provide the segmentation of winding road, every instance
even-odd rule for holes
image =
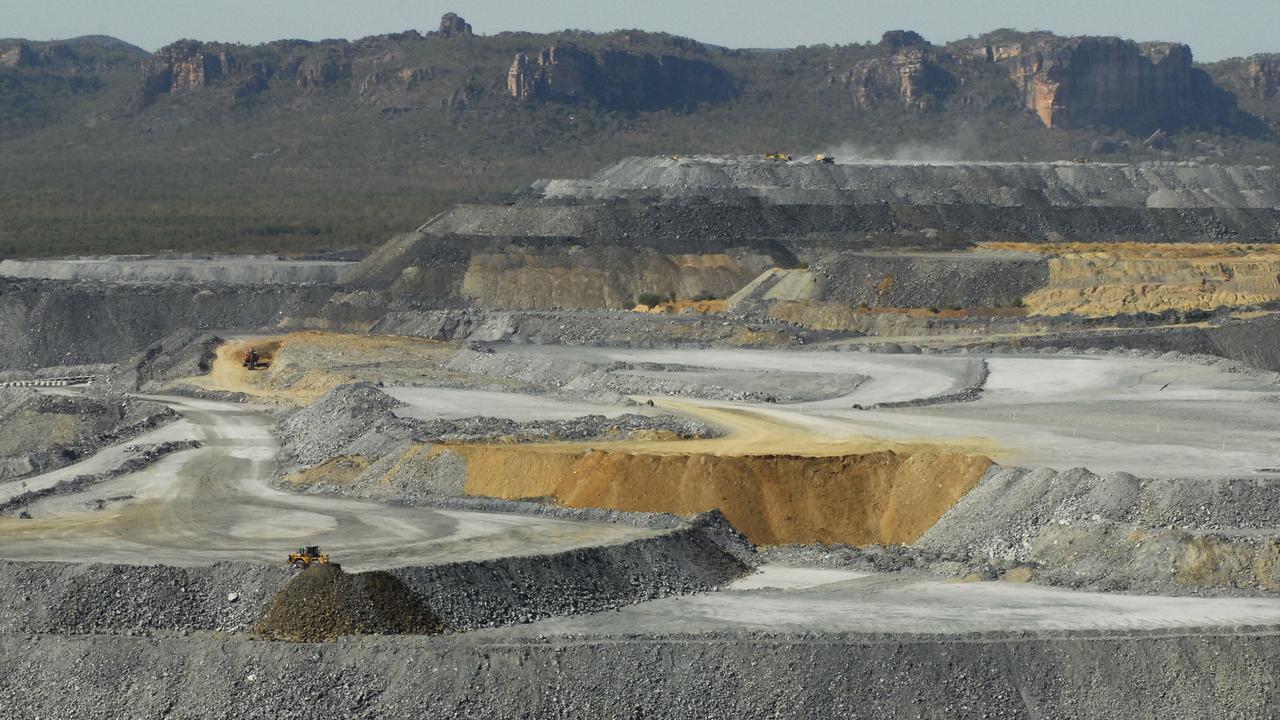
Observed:
[[[271,487],[277,446],[268,417],[244,405],[166,396],[149,398],[167,403],[183,416],[180,422],[126,444],[154,442],[185,436],[199,440],[202,447],[169,455],[146,469],[96,484],[79,493],[51,496],[28,507],[34,519],[0,518],[0,558],[15,560],[90,560],[131,564],[201,565],[226,560],[281,562],[289,551],[303,544],[318,544],[346,568],[359,570],[555,552],[573,548],[621,542],[651,533],[634,527],[504,514],[397,507],[371,501],[289,493]],[[105,470],[123,457],[123,448],[109,448],[93,458],[53,474],[26,479],[27,489],[49,486],[58,480]],[[0,483],[0,500],[23,492],[22,482]]]

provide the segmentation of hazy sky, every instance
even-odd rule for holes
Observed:
[[[508,30],[548,31],[572,27],[601,31],[628,28],[673,32],[707,42],[734,47],[787,47],[806,44],[844,44],[878,39],[884,29],[913,28],[937,43],[1003,27],[1052,30],[1060,34],[1110,34],[1141,40],[1175,40],[1190,43],[1199,59],[1211,60],[1260,52],[1280,52],[1280,0],[792,0],[489,0],[438,2],[427,0],[45,0],[0,0],[0,37],[61,38],[87,34],[109,34],[152,50],[179,38],[256,43],[281,38],[350,38],[409,29],[433,30],[441,14],[451,10],[463,15],[481,35]]]

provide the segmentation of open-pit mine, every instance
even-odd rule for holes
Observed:
[[[1266,718],[1280,706],[1280,262],[1280,169],[1177,162],[1144,164],[824,161],[718,157],[632,157],[585,178],[541,180],[499,201],[458,205],[358,260],[316,256],[114,256],[0,261],[0,704],[23,717],[342,718],[505,717],[698,718]]]

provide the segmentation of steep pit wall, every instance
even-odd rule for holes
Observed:
[[[896,635],[797,636],[777,635],[621,636],[522,638],[461,635],[426,638],[372,638],[322,645],[207,638],[149,638],[0,634],[0,707],[19,708],[32,717],[85,718],[187,717],[246,718],[302,717],[329,720],[367,715],[392,720],[431,718],[596,717],[751,718],[929,718],[933,720],[1033,720],[1047,718],[1132,718],[1136,720],[1198,720],[1202,718],[1266,718],[1280,699],[1271,671],[1280,661],[1280,641],[1271,629],[1168,632],[1064,633],[1041,636],[952,637]]]
[[[901,454],[889,451],[828,457],[777,455],[755,456],[725,456],[706,454],[666,455],[597,450],[561,451],[544,447],[456,446],[452,450],[466,460],[466,493],[507,499],[550,498],[567,507],[692,514],[717,508],[756,545],[824,543],[890,544],[914,542],[983,477],[992,463],[986,457],[952,454]]]
[[[475,254],[471,258],[460,288],[461,295],[474,301],[477,307],[519,309],[559,308],[632,308],[643,293],[655,293],[663,297],[728,296],[764,270],[775,265],[775,257],[746,250],[703,254],[663,254],[620,247],[611,249],[595,248],[573,252],[520,252]]]
[[[844,329],[853,324],[854,309],[901,308],[966,309],[1020,308],[1025,296],[1043,287],[1049,279],[1049,260],[1038,255],[959,252],[863,253],[846,252],[820,259],[807,269],[767,270],[728,299],[731,310],[742,312],[759,311],[781,319],[807,319],[817,327]],[[847,311],[851,317],[840,317],[840,307]]]
[[[663,296],[694,297],[705,293],[725,297],[771,266],[793,266],[797,260],[782,248],[769,242],[687,235],[683,241],[666,241],[628,232],[581,235],[542,234],[544,228],[525,226],[506,235],[450,234],[433,227],[432,232],[396,237],[352,272],[347,287],[353,291],[387,291],[391,297],[437,308],[473,306],[484,308],[533,309],[588,307],[632,308],[640,294],[653,292]],[[512,208],[488,205],[483,210],[499,216]],[[361,312],[356,303],[348,302],[347,314]],[[472,209],[464,205],[452,214],[465,215]],[[491,220],[482,211],[477,221]],[[356,297],[338,297],[343,300],[356,301]],[[568,208],[578,213],[587,209]]]
[[[102,283],[0,279],[0,369],[17,369],[53,365],[84,364],[115,361],[136,353],[179,328],[250,331],[273,327],[285,316],[310,316],[333,291],[323,286],[195,286],[174,284],[123,285]]]

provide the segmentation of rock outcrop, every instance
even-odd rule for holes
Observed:
[[[448,38],[460,36],[469,36],[473,35],[472,26],[461,17],[453,12],[449,12],[442,16],[439,26],[438,32],[441,37]]]
[[[350,58],[341,56],[337,54],[329,54],[307,60],[300,65],[297,72],[297,80],[298,86],[304,89],[315,90],[335,85],[341,81],[350,79],[352,75],[352,64]]]
[[[882,106],[886,102],[897,101],[908,107],[918,109],[936,109],[958,86],[957,78],[940,63],[950,59],[936,53],[929,42],[916,32],[899,30],[885,33],[880,46],[893,50],[893,55],[872,59],[858,64],[841,78],[843,84],[852,88],[858,105],[869,110]]]
[[[231,95],[236,101],[268,89],[270,72],[261,62],[242,63],[233,53],[193,41],[182,41],[163,48],[142,64],[143,76],[141,99],[142,105],[151,104],[159,95],[199,90],[222,81],[228,81]]]
[[[1095,37],[1062,38],[1049,35],[1034,35],[1020,42],[990,43],[975,52],[1004,67],[1018,88],[1022,103],[1048,128],[1076,128],[1097,125],[1115,125],[1149,132],[1160,127],[1233,126],[1238,118],[1235,96],[1215,86],[1207,74],[1194,66],[1190,47],[1174,43],[1138,43],[1117,38]]]
[[[21,67],[37,64],[38,60],[38,56],[34,51],[30,45],[24,42],[21,42],[10,46],[0,48],[0,66],[11,67]]]
[[[1274,100],[1280,92],[1280,55],[1260,55],[1249,58],[1247,69],[1247,87],[1250,97],[1260,100]]]
[[[555,101],[562,102],[593,101],[609,109],[642,110],[669,108],[688,109],[704,102],[720,102],[734,94],[734,81],[727,71],[710,62],[671,55],[644,54],[609,48],[593,52],[565,43],[556,43],[535,54],[517,53],[509,69],[507,84],[509,95],[521,101]]]
[[[192,41],[181,41],[161,49],[143,65],[144,85],[148,93],[170,93],[206,87],[210,82],[232,74],[237,67],[235,57],[229,53],[206,51],[204,44]]]

